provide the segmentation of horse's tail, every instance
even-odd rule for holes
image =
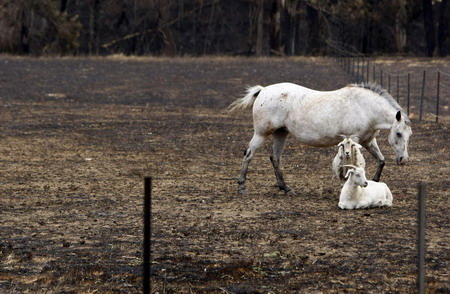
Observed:
[[[238,99],[231,104],[228,108],[229,111],[233,111],[239,109],[247,109],[252,107],[255,100],[259,94],[262,89],[264,89],[264,87],[263,87],[259,85],[247,88],[246,93],[248,94],[242,98]]]

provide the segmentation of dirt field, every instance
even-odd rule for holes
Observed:
[[[286,196],[274,188],[275,179],[269,159],[269,143],[257,154],[250,166],[247,196],[238,195],[236,183],[243,152],[252,134],[251,112],[229,113],[224,109],[242,94],[246,86],[289,81],[320,90],[336,89],[353,81],[331,59],[319,58],[266,59],[218,58],[155,59],[151,58],[85,58],[35,59],[0,56],[0,293],[135,293],[141,291],[143,176],[153,176],[152,293],[416,293],[417,186],[420,181],[427,183],[426,279],[428,293],[450,293],[450,225],[449,202],[450,140],[448,112],[441,124],[413,119],[413,134],[410,144],[410,163],[404,166],[397,166],[385,132],[380,133],[379,144],[387,159],[382,178],[390,187],[394,196],[394,206],[389,209],[342,211],[337,207],[340,185],[331,178],[331,163],[336,148],[319,149],[302,146],[292,138],[288,139],[283,164],[287,182],[297,192],[298,196]],[[369,176],[375,171],[375,161],[364,151]],[[449,106],[449,97],[441,103]]]

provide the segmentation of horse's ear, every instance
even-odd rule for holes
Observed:
[[[397,122],[398,121],[402,120],[401,119],[401,113],[399,110],[396,115]]]

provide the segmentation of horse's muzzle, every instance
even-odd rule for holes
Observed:
[[[397,164],[400,165],[405,165],[408,160],[408,157],[398,157],[397,160]]]

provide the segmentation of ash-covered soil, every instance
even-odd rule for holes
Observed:
[[[160,293],[417,293],[417,184],[423,182],[427,184],[426,255],[427,293],[450,293],[449,134],[447,117],[443,116],[443,124],[434,124],[432,115],[425,116],[429,121],[413,121],[413,135],[409,146],[410,162],[404,166],[397,166],[385,132],[379,135],[379,144],[387,160],[382,177],[394,194],[394,207],[355,211],[342,211],[337,207],[340,185],[331,176],[331,162],[336,152],[335,148],[320,149],[303,146],[290,137],[283,155],[283,166],[287,182],[297,192],[298,196],[288,196],[274,188],[275,179],[269,159],[270,141],[261,149],[250,165],[246,196],[237,194],[237,179],[244,150],[252,135],[251,111],[230,113],[225,110],[228,105],[243,94],[246,86],[289,81],[320,90],[333,90],[353,81],[329,58],[182,58],[178,59],[136,58],[28,58],[0,56],[0,293],[135,293],[142,290],[143,177],[153,177],[152,212],[152,292]],[[376,163],[364,150],[368,175],[374,174]],[[440,101],[448,106],[449,99]]]

